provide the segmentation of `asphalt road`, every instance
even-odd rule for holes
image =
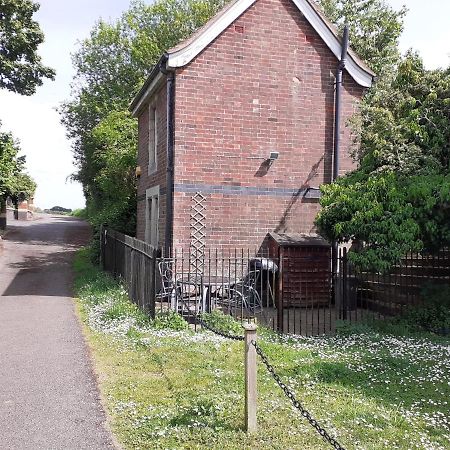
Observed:
[[[75,250],[89,240],[89,227],[83,222],[72,218],[60,217],[48,217],[32,222],[14,223],[0,245],[0,450],[43,449],[110,449],[115,448],[106,424],[106,417],[101,404],[95,377],[79,323],[75,315],[71,289],[72,281],[71,263]]]

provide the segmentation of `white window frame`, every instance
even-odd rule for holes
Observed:
[[[148,165],[148,175],[153,174],[157,169],[157,157],[158,135],[158,115],[156,106],[156,102],[149,105],[148,114],[149,123],[148,124],[148,156],[149,160]]]
[[[158,247],[159,239],[159,212],[160,190],[159,185],[154,187],[153,187],[146,190],[145,217],[145,241],[154,247]]]

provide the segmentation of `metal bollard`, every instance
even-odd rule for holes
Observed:
[[[256,342],[256,335],[257,325],[254,323],[243,323],[244,333],[244,346],[245,368],[245,423],[247,432],[255,432],[257,429],[257,355],[255,347],[252,343],[252,341]]]

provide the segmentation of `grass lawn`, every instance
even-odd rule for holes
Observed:
[[[248,436],[243,430],[243,343],[223,339],[210,332],[193,332],[176,316],[161,318],[152,323],[129,302],[123,289],[111,278],[101,273],[89,263],[87,251],[80,251],[75,261],[78,307],[92,352],[113,431],[125,449],[325,449],[330,447],[290,404],[262,364],[258,365],[258,412],[259,432]],[[260,344],[279,374],[319,423],[347,449],[450,449],[450,340],[431,336],[394,336],[367,332],[333,337],[304,338],[300,337],[281,338],[267,334],[260,339]],[[224,319],[224,326],[235,331],[240,330],[237,325]]]

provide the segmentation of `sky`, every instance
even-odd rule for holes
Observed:
[[[61,124],[56,109],[62,102],[70,97],[70,85],[74,72],[71,61],[71,54],[78,48],[77,43],[87,37],[92,27],[99,18],[114,20],[129,6],[129,0],[39,0],[41,7],[35,17],[45,34],[46,40],[39,48],[44,64],[54,68],[57,73],[55,81],[46,80],[33,96],[25,97],[4,90],[0,91],[0,119],[2,123],[2,131],[11,131],[20,141],[23,152],[26,156],[28,171],[38,183],[35,200],[36,207],[50,208],[56,205],[74,209],[85,206],[81,186],[77,183],[68,181],[68,177],[77,170],[72,163],[71,142],[65,137],[65,129]],[[405,20],[405,28],[399,46],[404,53],[409,47],[418,50],[425,62],[426,67],[431,69],[450,65],[450,28],[447,21],[450,16],[450,0],[385,0],[397,10],[405,5],[409,10]]]
[[[15,137],[19,139],[23,153],[27,159],[27,169],[38,185],[35,198],[35,205],[42,208],[50,208],[57,205],[73,209],[84,207],[84,200],[81,185],[66,179],[77,170],[72,163],[71,142],[65,137],[65,129],[60,122],[60,117],[56,109],[60,103],[70,97],[70,84],[74,73],[70,55],[77,49],[77,42],[86,38],[96,21],[101,17],[105,19],[117,19],[129,5],[129,0],[40,0],[40,10],[34,15],[45,35],[45,42],[38,48],[44,64],[57,70],[55,81],[46,80],[33,96],[27,97],[4,90],[0,90],[0,120],[2,124],[2,131],[11,131]]]

